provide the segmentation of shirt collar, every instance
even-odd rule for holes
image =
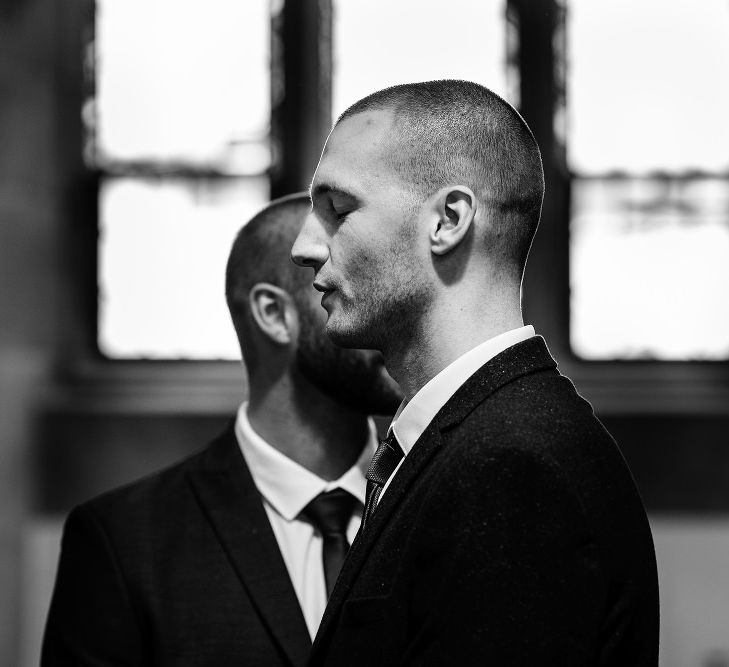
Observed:
[[[534,326],[528,325],[502,333],[478,345],[459,357],[435,376],[418,391],[409,402],[403,401],[394,417],[390,427],[394,432],[405,455],[407,454],[438,412],[458,389],[475,371],[501,352],[514,345],[535,335]]]
[[[364,504],[366,484],[365,473],[377,445],[377,431],[373,419],[368,419],[369,433],[368,440],[358,461],[337,480],[329,481],[323,479],[283,454],[267,442],[254,431],[247,416],[248,402],[244,402],[238,410],[235,426],[235,432],[242,453],[258,489],[267,502],[287,521],[293,521],[309,502],[320,493],[339,488],[346,490]]]

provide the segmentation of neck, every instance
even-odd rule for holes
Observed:
[[[431,309],[425,320],[412,328],[413,336],[404,343],[398,341],[383,352],[387,369],[400,386],[407,400],[411,399],[426,383],[459,357],[480,344],[502,333],[523,326],[520,304],[518,298],[509,301],[461,303],[451,300]]]
[[[343,405],[317,388],[300,376],[294,377],[287,373],[274,383],[263,387],[251,380],[248,417],[253,429],[269,444],[313,473],[326,480],[337,479],[356,463],[367,442],[369,431],[367,415]]]

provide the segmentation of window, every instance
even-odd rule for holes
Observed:
[[[727,201],[727,86],[722,71],[727,60],[727,4],[714,0],[697,7],[684,0],[634,5],[560,0],[486,0],[455,5],[445,1],[386,3],[382,0],[319,0],[316,4],[269,0],[198,2],[81,0],[60,5],[58,137],[66,205],[67,253],[77,283],[64,306],[64,359],[70,369],[91,368],[100,376],[193,378],[204,372],[211,386],[222,375],[237,384],[238,370],[227,364],[96,364],[96,349],[115,359],[230,359],[239,356],[223,300],[222,265],[234,232],[266,200],[307,186],[333,117],[357,97],[396,81],[451,76],[480,80],[515,104],[533,129],[544,155],[547,184],[541,227],[530,256],[524,291],[525,316],[547,340],[561,366],[602,412],[654,410],[725,411],[727,404]],[[121,46],[104,45],[103,14],[123,25]],[[80,46],[96,54],[97,76],[90,76],[83,96]],[[459,49],[440,28],[444,15],[461,15]],[[114,70],[114,51],[131,51],[122,57],[142,72],[130,80]],[[136,111],[117,116],[103,103],[117,85],[115,96]],[[86,130],[86,163],[81,163],[81,107]],[[141,80],[153,75],[166,78],[165,91]]]
[[[567,10],[568,60],[567,100],[568,108],[567,156],[572,175],[570,233],[571,342],[577,354],[586,359],[617,359],[708,360],[729,358],[729,124],[729,81],[725,73],[729,58],[729,5],[723,0],[710,0],[699,5],[688,0],[645,0],[639,4],[624,0],[609,3],[571,2]]]
[[[229,322],[223,294],[223,273],[228,250],[238,228],[268,201],[270,156],[270,12],[268,0],[124,0],[97,0],[95,40],[92,44],[95,85],[83,111],[87,130],[86,161],[100,171],[99,205],[99,288],[98,343],[101,352],[110,358],[239,358],[238,344]]]
[[[511,97],[507,79],[506,24],[506,0],[441,0],[426,2],[419,0],[335,0],[333,28],[333,113],[335,118],[350,105],[373,91],[403,82],[452,78],[472,80],[483,84],[505,97]],[[458,17],[457,34],[450,35],[444,25],[448,17]]]
[[[87,162],[101,171],[99,191],[99,266],[98,347],[105,356],[117,359],[238,359],[239,351],[223,299],[222,275],[229,246],[238,228],[269,200],[269,170],[271,166],[271,86],[278,86],[271,64],[271,11],[268,0],[215,0],[135,0],[123,3],[97,0],[93,93],[86,105]],[[409,0],[394,4],[379,0],[339,1],[332,5],[333,31],[319,30],[325,50],[327,37],[333,44],[333,64],[330,82],[334,115],[369,92],[405,80],[456,77],[478,80],[506,96],[505,0],[420,2]],[[459,27],[459,48],[444,48],[441,19],[444,11],[467,12],[470,20]],[[309,96],[316,97],[317,87],[304,80],[297,82]]]

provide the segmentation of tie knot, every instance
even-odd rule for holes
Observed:
[[[308,503],[301,513],[323,536],[334,535],[346,535],[346,531],[358,500],[348,492],[342,489],[336,489],[325,493],[321,493]]]
[[[385,440],[381,441],[372,459],[366,474],[366,478],[379,486],[384,486],[387,481],[403,457],[403,453],[393,431]]]

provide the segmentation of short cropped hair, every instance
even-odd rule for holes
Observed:
[[[352,105],[339,117],[337,124],[357,114],[372,110],[390,110],[395,113],[396,142],[389,154],[390,163],[403,180],[412,184],[418,197],[426,198],[442,186],[460,184],[469,186],[491,209],[497,222],[496,235],[502,257],[522,271],[539,221],[544,191],[544,176],[540,152],[534,136],[525,121],[513,107],[492,91],[474,82],[455,80],[439,80],[398,85],[375,92]]]
[[[293,295],[312,279],[309,273],[294,265],[290,258],[291,248],[311,207],[311,203],[307,193],[296,193],[271,202],[240,229],[234,241],[227,261],[225,279],[225,292],[226,300],[248,370],[253,371],[258,360],[249,354],[245,343],[250,331],[249,293],[255,284],[263,282],[275,285]]]

